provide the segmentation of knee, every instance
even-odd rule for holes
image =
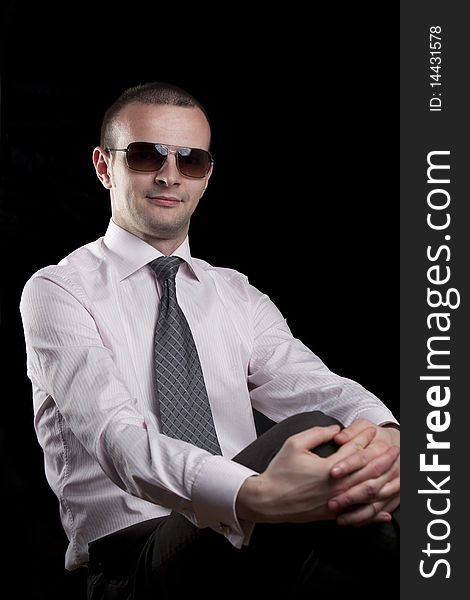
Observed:
[[[331,425],[338,424],[342,429],[343,427],[341,422],[335,418],[327,415],[320,411],[310,411],[292,415],[281,422],[290,428],[292,428],[296,433],[311,427],[318,426],[326,427]]]
[[[280,449],[287,438],[295,434],[315,426],[327,426],[333,424],[338,424],[342,427],[341,423],[335,419],[326,415],[319,411],[313,411],[297,414],[289,417],[271,427],[242,451],[232,458],[233,461],[249,467],[256,471],[261,472],[265,470],[273,458]],[[328,442],[317,447],[311,450],[316,454],[322,457],[328,456],[332,454],[339,448],[334,442]]]

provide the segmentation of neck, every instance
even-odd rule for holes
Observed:
[[[167,256],[171,255],[181,244],[184,240],[155,240],[145,239],[145,241],[161,252],[163,255]]]
[[[121,223],[113,217],[113,221],[120,227],[144,241],[158,250],[163,254],[167,256],[171,255],[184,241],[188,233],[187,229],[183,231],[175,237],[167,238],[161,237],[144,232],[132,227],[127,224]]]

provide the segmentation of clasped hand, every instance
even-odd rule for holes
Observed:
[[[373,522],[384,522],[391,519],[391,513],[399,504],[400,477],[399,454],[400,433],[395,429],[377,426],[366,420],[359,419],[341,431],[339,426],[314,427],[289,437],[262,474],[247,479],[240,490],[237,502],[238,516],[257,522],[302,522],[337,519],[338,524],[358,526]],[[318,456],[310,450],[332,439],[340,446],[336,452],[325,458]]]
[[[383,522],[391,519],[391,513],[400,505],[400,464],[399,460],[400,448],[400,432],[396,429],[377,426],[366,420],[360,418],[334,436],[334,441],[342,447],[333,455],[335,462],[329,474],[340,483],[341,492],[328,500],[328,507],[337,517],[338,524],[360,526],[370,522]]]

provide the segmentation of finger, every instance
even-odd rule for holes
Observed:
[[[365,419],[358,419],[352,423],[348,426],[342,429],[335,437],[335,441],[340,445],[342,445],[357,435],[362,431],[367,428],[375,425],[369,421]]]
[[[378,501],[385,502],[389,502],[399,496],[400,490],[400,483],[398,477],[390,482],[387,481],[387,476],[386,474],[379,478],[369,480],[349,489],[345,492],[331,498],[328,502],[328,508],[335,513],[339,513],[352,508],[356,505]]]
[[[400,491],[400,477],[396,477],[385,484],[380,491],[380,496],[384,498],[390,498],[398,495]]]
[[[340,514],[336,520],[339,526],[361,526],[374,521],[376,519],[382,520],[383,519],[390,520],[389,516],[384,516],[388,514],[383,512],[383,507],[384,503],[380,502],[376,502],[359,506],[353,510]]]
[[[396,478],[389,482],[389,472],[385,472],[381,476],[364,480],[357,484],[350,487],[344,492],[333,497],[328,502],[328,507],[335,512],[340,512],[353,505],[373,502],[379,500],[387,500],[398,493],[399,489],[398,479]],[[390,487],[386,487],[388,483],[390,483]]]
[[[353,453],[333,465],[330,471],[330,476],[338,478],[360,471],[361,473],[360,479],[364,481],[365,479],[377,477],[381,475],[392,468],[400,453],[400,448],[393,446],[384,451],[378,446],[374,446],[361,451]],[[346,481],[350,486],[358,483],[358,478]]]
[[[337,516],[337,522],[341,525],[361,526],[372,522],[379,523],[387,522],[391,520],[393,511],[400,505],[400,496],[395,496],[394,498],[388,501],[378,501],[369,505],[368,504],[360,505],[357,508],[351,509]]]
[[[352,509],[356,506],[362,504],[380,501],[387,502],[396,497],[399,492],[392,493],[388,490],[383,491],[383,487],[386,475],[378,479],[369,480],[342,493],[329,499],[327,504],[329,509],[336,514]]]
[[[372,440],[374,440],[377,431],[375,427],[369,427],[362,430],[354,436],[349,439],[347,443],[342,446],[337,452],[343,455],[348,455],[353,453],[359,451],[363,450],[371,444]]]
[[[390,514],[397,509],[400,504],[400,495],[398,494],[390,500],[383,506],[382,510]]]
[[[393,511],[400,505],[400,496],[396,495],[383,506],[382,509],[376,516],[373,520],[373,522],[384,522],[389,521],[393,518],[392,515]]]
[[[374,448],[372,444],[376,434],[376,429],[372,426],[362,431],[340,448],[335,454],[330,456],[332,467],[337,465],[346,460],[348,457],[355,456],[355,458],[351,459],[351,463],[344,462],[344,471],[337,476],[343,476],[363,466],[379,453],[378,448]],[[365,448],[369,448],[368,452],[364,454]]]
[[[328,441],[332,440],[339,430],[340,429],[339,425],[330,425],[332,426],[324,427],[316,426],[305,430],[291,436],[287,439],[286,444],[293,446],[294,448],[310,450]],[[313,453],[312,456],[316,456]]]
[[[392,515],[388,512],[382,510],[369,522],[377,523],[381,523],[388,522],[392,520]]]

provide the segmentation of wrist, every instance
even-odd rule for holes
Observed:
[[[262,483],[259,475],[254,475],[247,478],[243,483],[239,490],[236,500],[235,508],[237,517],[243,520],[253,522],[259,522],[261,513],[259,507],[261,504],[261,487]]]
[[[401,435],[400,430],[400,426],[393,422],[387,422],[387,423],[380,425],[381,429],[387,430],[387,434],[392,445],[400,446],[400,437]]]

